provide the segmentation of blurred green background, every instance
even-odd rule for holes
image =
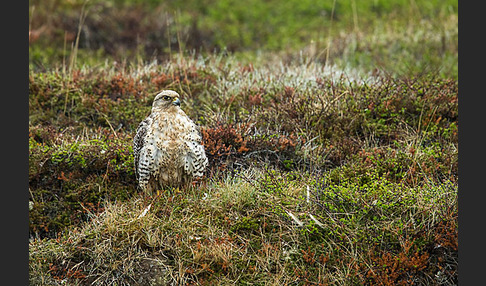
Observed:
[[[287,61],[301,57],[328,64],[386,70],[390,72],[408,72],[437,71],[445,77],[457,77],[458,27],[458,2],[451,0],[398,0],[392,1],[378,0],[368,1],[346,0],[314,0],[264,1],[256,0],[240,1],[232,0],[146,1],[140,0],[92,1],[29,0],[29,58],[32,69],[66,64],[75,55],[78,64],[95,64],[105,60],[164,60],[176,53],[185,54],[230,53],[244,60],[254,60],[257,55],[275,54]]]

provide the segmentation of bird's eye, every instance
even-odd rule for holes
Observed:
[[[164,96],[163,99],[167,101],[170,100],[170,96]]]

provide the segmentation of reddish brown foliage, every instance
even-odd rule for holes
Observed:
[[[409,285],[413,284],[413,277],[422,271],[428,266],[429,260],[429,254],[418,251],[413,241],[407,240],[398,254],[393,253],[376,249],[376,250],[371,253],[370,252],[371,264],[375,266],[367,272],[367,278],[369,279],[370,285]]]
[[[244,130],[245,125],[237,125],[235,126],[231,124],[219,124],[212,128],[206,128],[202,130],[203,140],[206,152],[211,156],[215,157],[219,157],[243,153],[249,150],[247,147],[248,139],[245,138]]]
[[[50,262],[49,267],[49,272],[55,280],[61,281],[66,279],[82,279],[86,277],[86,276],[81,270],[68,267],[68,265],[56,265]]]
[[[207,156],[210,162],[209,166],[216,166],[221,169],[226,168],[227,164],[236,160],[246,155],[251,155],[258,160],[263,160],[262,154],[270,153],[279,158],[293,155],[298,141],[296,134],[285,135],[281,134],[263,135],[255,135],[256,131],[252,129],[251,123],[241,124],[218,123],[215,127],[202,129],[203,142]]]
[[[436,227],[436,231],[434,235],[434,241],[437,247],[442,247],[454,251],[458,251],[458,235],[456,226],[454,221],[450,220],[441,220]]]
[[[123,72],[119,72],[111,77],[106,78],[102,77],[98,78],[92,86],[92,94],[93,94],[101,98],[105,96],[112,100],[123,99],[133,96],[140,98],[143,91],[143,87],[138,83],[134,77],[127,76],[122,73]],[[90,80],[90,79],[87,75],[83,75],[85,81]]]
[[[444,217],[435,225],[430,229],[429,236],[426,231],[421,231],[415,234],[413,238],[406,240],[401,249],[397,252],[376,249],[369,253],[370,264],[372,268],[365,271],[367,282],[371,285],[412,285],[418,282],[423,284],[438,283],[446,280],[450,282],[457,281],[457,256],[458,246],[457,217],[457,211],[448,210]],[[361,269],[366,268],[362,264]],[[425,245],[422,242],[428,241]]]

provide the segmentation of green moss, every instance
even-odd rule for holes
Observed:
[[[258,231],[260,226],[260,222],[258,219],[250,217],[242,217],[232,226],[230,230],[235,233],[251,233],[256,232]]]

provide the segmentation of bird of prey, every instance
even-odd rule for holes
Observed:
[[[177,92],[170,90],[162,90],[154,99],[150,115],[140,123],[133,141],[135,172],[139,188],[148,194],[153,194],[154,191],[166,188],[180,188],[188,186],[192,181],[194,177],[202,177],[208,162],[202,143],[202,138],[199,128],[185,113],[180,107],[180,97]]]

